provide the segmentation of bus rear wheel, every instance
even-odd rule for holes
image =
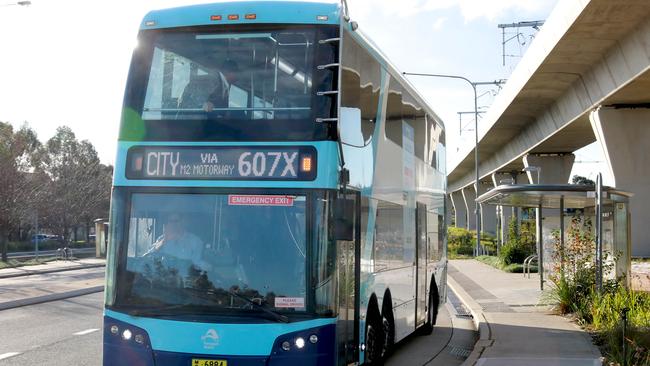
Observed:
[[[384,347],[384,334],[379,316],[368,317],[367,323],[366,322],[364,364],[374,366],[383,365],[382,355]]]
[[[439,299],[437,291],[433,290],[429,292],[428,305],[427,319],[425,324],[420,328],[420,334],[424,335],[428,335],[432,334],[435,323],[436,325],[437,317],[438,313]]]
[[[392,311],[385,309],[382,313],[382,329],[384,337],[383,339],[382,356],[383,359],[387,358],[393,350],[395,337],[394,323],[392,313]]]

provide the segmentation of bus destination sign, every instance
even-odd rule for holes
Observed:
[[[126,174],[128,179],[167,179],[190,180],[204,179],[223,180],[314,180],[316,173],[316,150],[312,147],[239,146],[235,147],[218,146],[202,147],[182,147],[138,146],[130,149],[128,153]]]

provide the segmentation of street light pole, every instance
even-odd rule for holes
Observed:
[[[469,84],[472,88],[474,93],[475,136],[475,190],[478,198],[480,180],[479,173],[479,160],[478,147],[479,143],[478,130],[478,114],[479,116],[478,105],[477,86],[482,85],[496,85],[498,86],[506,82],[503,80],[498,80],[486,82],[474,82],[462,76],[456,75],[440,74],[418,73],[412,73],[402,72],[403,75],[435,77],[455,79],[463,80]],[[482,248],[480,239],[482,226],[480,209],[480,205],[475,201],[475,205],[477,240],[475,250],[475,254],[476,256],[480,254]]]
[[[475,182],[475,188],[478,195],[479,190],[479,178],[478,151],[478,120],[477,91],[476,86],[480,83],[476,83],[462,76],[454,75],[439,74],[411,73],[403,72],[403,75],[405,75],[435,77],[456,79],[463,80],[469,84],[472,88],[474,93],[474,104],[475,126],[475,175],[476,173]],[[479,255],[481,226],[480,213],[480,206],[475,200],[475,205],[477,240],[475,250],[475,256]]]
[[[13,6],[27,6],[31,5],[31,1],[18,1],[16,2],[8,3],[4,4],[0,4],[0,7]]]

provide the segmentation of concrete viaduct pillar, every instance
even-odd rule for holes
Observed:
[[[497,223],[496,216],[496,205],[485,205],[481,204],[481,215],[482,231],[494,235],[496,234],[496,227]],[[476,193],[477,197],[487,192],[489,188],[493,188],[481,182]]]
[[[476,215],[475,210],[476,204],[475,199],[476,201],[476,192],[473,186],[469,186],[462,189],[462,194],[466,205],[468,222],[467,227],[470,230],[476,230],[477,227],[476,222]]]
[[[511,207],[499,206],[497,207],[499,222],[499,234],[497,238],[499,245],[503,244],[507,242],[508,225],[513,214],[513,211]],[[515,184],[516,180],[511,173],[501,172],[497,172],[492,174],[492,179],[494,187],[496,187],[500,185]]]
[[[614,184],[616,188],[635,194],[630,200],[632,256],[639,256],[650,257],[650,211],[647,206],[650,201],[650,146],[650,108],[613,108],[601,107],[591,113],[590,119],[594,133],[603,150],[606,161],[614,180]]]
[[[533,167],[540,169],[537,171],[527,171],[526,174],[529,184],[567,184],[569,180],[575,158],[575,154],[528,154],[523,157],[524,168]],[[553,231],[560,228],[560,214],[559,209],[545,209],[542,214],[542,218],[538,217],[536,224],[542,226],[542,237],[550,238]],[[540,215],[540,211],[536,209],[536,215]],[[543,224],[540,223],[543,218]]]
[[[529,184],[567,184],[569,180],[575,158],[574,154],[555,154],[551,155],[541,154],[528,154],[524,156],[523,161],[525,167],[535,167],[540,169],[539,174],[539,179],[536,171],[530,171],[526,172]]]
[[[456,227],[461,228],[467,228],[467,208],[461,190],[450,193],[451,200],[455,211],[455,221]]]

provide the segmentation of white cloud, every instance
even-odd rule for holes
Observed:
[[[438,10],[444,10],[459,7],[462,14],[466,22],[472,21],[481,18],[485,18],[489,20],[494,20],[508,11],[515,11],[519,12],[524,16],[530,13],[536,12],[549,7],[555,3],[555,0],[402,0],[398,1],[392,0],[348,0],[353,16],[364,18],[372,9],[379,8],[384,15],[394,15],[398,17],[403,18],[426,12],[430,12]]]
[[[433,30],[436,31],[441,30],[445,23],[446,23],[447,19],[446,17],[440,17],[433,22],[432,27]]]
[[[483,17],[489,20],[494,20],[506,12],[511,10],[519,12],[523,15],[539,11],[555,2],[546,0],[500,0],[496,1],[474,0],[460,0],[459,4],[462,13],[466,21],[471,21]]]

